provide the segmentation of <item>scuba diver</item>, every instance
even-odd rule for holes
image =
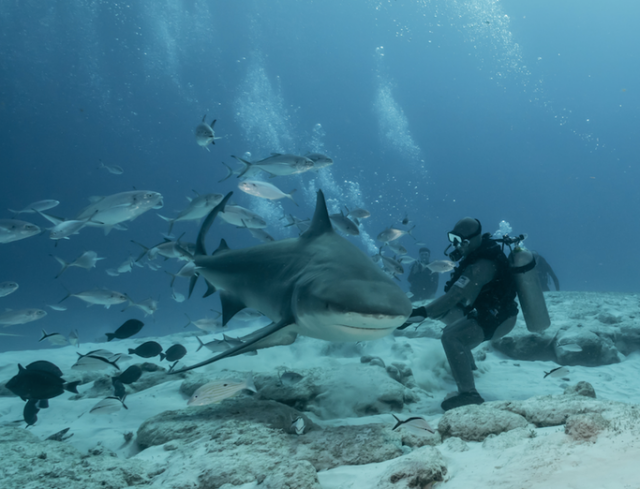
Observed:
[[[544,257],[540,256],[536,251],[532,251],[536,264],[535,269],[538,275],[539,280],[542,291],[551,291],[548,282],[549,278],[551,278],[554,284],[556,291],[560,290],[559,280],[551,267]]]
[[[444,411],[470,404],[480,404],[485,401],[476,390],[472,371],[476,369],[471,350],[486,341],[506,335],[514,328],[518,311],[516,301],[516,286],[510,267],[509,261],[496,241],[491,239],[489,232],[483,235],[480,220],[468,217],[459,220],[448,236],[450,243],[445,252],[453,245],[454,249],[448,255],[452,261],[461,261],[444,287],[445,294],[427,305],[414,309],[407,325],[417,321],[420,317],[438,319],[445,323],[441,341],[458,389],[458,394],[445,399],[440,406]]]
[[[433,298],[437,290],[439,279],[439,274],[432,271],[426,267],[430,261],[430,250],[427,248],[420,248],[419,253],[419,260],[413,264],[407,279],[410,284],[410,292],[413,293],[412,301],[421,301]]]

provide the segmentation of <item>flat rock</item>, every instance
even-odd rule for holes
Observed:
[[[398,458],[393,461],[384,473],[375,487],[375,489],[424,489],[431,488],[434,483],[443,481],[447,473],[447,468],[443,459],[440,453],[437,449],[430,447],[423,447],[413,451],[409,454]]]
[[[490,435],[495,435],[518,428],[525,428],[529,423],[522,415],[505,410],[498,409],[490,403],[479,405],[468,405],[445,412],[438,425],[438,429],[443,439],[450,437],[457,437],[465,441],[482,441]]]

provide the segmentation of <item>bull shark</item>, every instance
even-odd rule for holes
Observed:
[[[403,324],[412,312],[411,303],[399,286],[379,268],[359,249],[334,231],[327,210],[324,196],[321,190],[317,194],[316,208],[310,227],[299,237],[272,242],[238,250],[231,250],[223,239],[214,254],[207,256],[205,248],[205,237],[216,216],[222,212],[232,193],[227,194],[220,204],[213,209],[203,223],[198,236],[194,258],[197,273],[191,278],[190,295],[199,275],[204,278],[208,287],[205,297],[220,290],[223,326],[237,313],[246,308],[254,308],[274,322],[243,338],[243,343],[229,349],[205,361],[174,372],[179,373],[201,367],[227,357],[266,347],[291,344],[298,335],[337,342],[374,340],[387,335]]]

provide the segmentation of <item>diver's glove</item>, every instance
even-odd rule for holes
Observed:
[[[428,317],[426,309],[424,306],[420,306],[420,307],[413,309],[411,314],[405,323],[397,329],[402,330],[413,324],[419,323],[423,321]]]

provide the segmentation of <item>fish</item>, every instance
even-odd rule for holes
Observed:
[[[412,236],[411,234],[412,228],[408,230],[402,230],[395,228],[392,226],[382,231],[377,237],[377,240],[384,243],[395,240],[403,236],[408,234]]]
[[[38,419],[37,415],[40,410],[38,406],[38,400],[28,399],[23,410],[23,418],[27,425],[28,426],[34,425]]]
[[[224,208],[232,193],[228,194],[203,222],[197,241],[194,259],[196,274],[190,279],[190,296],[200,275],[207,281],[207,296],[219,289],[222,306],[222,323],[224,327],[237,312],[248,307],[259,311],[274,322],[243,338],[244,343],[219,354],[210,359],[174,372],[179,373],[209,364],[226,357],[265,347],[291,344],[298,334],[328,341],[364,341],[384,337],[402,325],[412,312],[412,305],[400,287],[379,268],[361,250],[334,231],[327,210],[323,192],[319,190],[311,227],[299,237],[261,244],[240,250],[231,250],[223,239],[214,255],[207,255],[204,242],[207,233],[216,217]]]
[[[218,181],[218,183],[220,183],[226,180],[232,176],[235,175],[240,175],[240,174],[242,170],[235,170],[233,169],[228,165],[224,162],[220,162],[226,167],[227,171],[227,175],[225,177]]]
[[[356,236],[360,234],[358,227],[352,220],[345,216],[342,210],[340,213],[332,214],[329,216],[333,224],[337,229],[346,234]]]
[[[175,274],[169,272],[165,270],[165,272],[172,277],[172,279],[169,286],[173,288],[176,277],[177,278],[190,278],[194,275],[196,267],[194,262],[188,262]]]
[[[397,261],[386,256],[382,255],[381,249],[378,254],[373,257],[377,261],[382,261],[383,269],[389,273],[393,275],[400,275],[404,274],[404,269],[401,264],[397,262]]]
[[[7,209],[15,215],[26,213],[35,213],[38,211],[43,211],[48,210],[55,207],[61,203],[57,200],[49,199],[34,202],[27,206],[21,210],[17,211],[15,210]]]
[[[185,297],[182,293],[178,292],[173,289],[172,290],[172,297],[177,303],[181,303],[184,302],[185,298]]]
[[[371,216],[370,212],[365,209],[361,208],[357,208],[350,210],[346,208],[347,212],[347,216],[356,219],[365,219]]]
[[[131,384],[137,381],[142,375],[142,369],[137,365],[132,365],[123,372],[117,376],[112,377],[112,381],[115,380],[123,384]]]
[[[238,205],[227,205],[222,213],[220,213],[220,217],[228,223],[239,227],[243,227],[255,229],[261,229],[267,227],[266,221],[261,217],[245,208]]]
[[[417,416],[408,418],[404,420],[400,420],[396,415],[392,414],[396,421],[396,423],[392,430],[395,430],[403,425],[407,430],[416,434],[424,434],[428,432],[433,434],[435,431],[423,417]]]
[[[241,158],[232,155],[238,162],[245,166],[238,175],[238,179],[249,173],[259,170],[269,173],[271,177],[280,176],[284,176],[298,174],[311,170],[315,163],[307,157],[289,154],[272,153],[270,157],[264,159],[253,163]]]
[[[103,370],[112,367],[121,370],[117,364],[117,359],[113,361],[105,357],[98,354],[91,354],[91,353],[83,355],[78,353],[79,357],[75,364],[71,368],[75,370],[81,370],[92,371]]]
[[[159,214],[157,216],[170,223],[168,234],[171,234],[175,222],[178,222],[192,220],[198,220],[203,218],[217,205],[218,205],[224,196],[222,194],[212,193],[213,194],[199,195],[192,199],[187,198],[190,202],[188,206],[183,210],[174,218],[169,218]]]
[[[0,244],[4,244],[28,238],[41,233],[41,229],[34,224],[24,221],[12,219],[0,219]]]
[[[112,174],[117,175],[121,175],[125,172],[124,171],[121,166],[115,165],[106,165],[101,161],[103,160],[98,160],[100,161],[100,165],[97,169],[103,169]]]
[[[122,324],[114,333],[106,333],[108,343],[114,339],[126,339],[131,337],[140,332],[144,325],[142,321],[135,319],[129,319]]]
[[[295,372],[290,371],[286,371],[279,376],[280,381],[282,385],[286,386],[290,386],[295,384],[302,380],[303,376]]]
[[[275,241],[273,237],[265,231],[263,229],[259,229],[247,228],[251,235],[262,242],[271,242]]]
[[[163,198],[160,193],[146,190],[135,190],[133,191],[123,192],[104,197],[94,197],[90,198],[91,204],[81,211],[76,218],[78,220],[88,220],[89,216],[92,220],[87,222],[87,226],[98,227],[102,227],[106,235],[115,227],[121,223],[127,221],[132,221],[149,210],[162,208],[163,204]]]
[[[57,441],[61,442],[66,440],[70,438],[74,435],[73,433],[67,436],[66,437],[67,432],[71,429],[68,427],[47,437],[46,440],[51,441]]]
[[[163,242],[149,248],[142,244],[134,240],[130,241],[142,247],[144,250],[135,261],[138,262],[146,255],[150,260],[155,260],[159,256],[169,259],[175,259],[185,261],[190,261],[192,253],[190,250],[191,246],[189,243],[184,243],[180,242],[180,238],[173,240],[166,238]]]
[[[109,276],[113,276],[114,277],[119,276],[119,272],[115,269],[107,269],[106,272]]]
[[[295,432],[297,435],[301,435],[304,433],[305,427],[305,423],[304,418],[300,417],[296,417],[293,421],[291,425],[291,430]]]
[[[196,141],[199,146],[203,147],[209,151],[208,145],[210,144],[215,145],[215,139],[221,139],[215,137],[214,126],[217,120],[216,119],[212,120],[211,124],[207,124],[205,121],[206,117],[206,113],[203,117],[202,122],[196,127],[195,131],[195,135]]]
[[[398,263],[403,264],[403,265],[406,264],[406,265],[414,263],[416,260],[416,259],[408,255],[405,255],[401,256],[397,259]]]
[[[26,368],[18,363],[19,373],[8,381],[5,387],[24,400],[46,400],[51,399],[60,395],[65,391],[78,394],[77,387],[81,381],[65,382],[62,377],[62,373],[58,367],[50,362],[46,361],[38,361],[30,364]]]
[[[68,309],[64,306],[56,305],[51,305],[47,304],[47,308],[48,307],[55,311],[62,312],[67,310]]]
[[[323,154],[319,153],[306,153],[305,157],[311,160],[313,164],[312,170],[317,171],[328,166],[333,165],[334,161],[329,157]]]
[[[450,271],[454,269],[456,265],[453,261],[447,260],[437,260],[429,263],[426,267],[434,273],[445,273]]]
[[[177,361],[181,359],[186,355],[187,351],[183,345],[179,344],[175,344],[168,348],[165,352],[165,359],[169,362],[173,362]]]
[[[192,321],[187,313],[185,313],[189,321],[184,327],[185,328],[192,324],[198,328],[204,331],[211,332],[216,332],[222,329],[223,325],[221,320],[219,318],[221,313],[218,313],[218,318],[204,318],[194,321]]]
[[[143,311],[145,317],[149,315],[153,315],[157,311],[158,307],[158,301],[152,298],[147,299],[137,303],[130,301],[130,303],[123,311],[131,307],[136,307]]]
[[[19,287],[19,284],[15,282],[10,281],[7,281],[0,283],[0,297],[4,297],[9,295],[16,291]]]
[[[309,229],[311,222],[309,219],[302,220],[290,214],[285,216],[288,222],[288,224],[284,227],[289,227],[295,225],[298,229],[299,233],[303,233]]]
[[[402,225],[409,225],[412,221],[409,219],[408,214],[405,213],[405,214],[404,218],[399,221]]]
[[[196,352],[200,350],[203,346],[207,348],[214,353],[219,352],[225,351],[231,348],[229,344],[223,339],[215,339],[210,342],[204,343],[198,336],[197,338],[199,345]]]
[[[76,329],[72,331],[71,331],[68,336],[68,340],[70,344],[76,347],[80,347],[79,337],[77,329]]]
[[[104,289],[97,289],[89,291],[81,292],[77,294],[70,293],[58,302],[60,303],[70,297],[75,297],[88,303],[89,306],[94,305],[101,305],[108,309],[113,305],[119,304],[130,300],[126,295],[121,293]]]
[[[563,367],[558,367],[549,371],[550,372],[544,372],[545,374],[543,378],[552,377],[556,378],[560,378],[564,376],[569,374],[569,369],[566,367],[561,366]]]
[[[122,406],[126,409],[129,409],[124,403],[124,399],[114,396],[109,396],[104,399],[96,404],[90,411],[91,414],[111,414],[121,410]]]
[[[143,358],[151,358],[159,355],[162,361],[166,355],[162,352],[163,348],[160,344],[154,341],[148,341],[143,343],[134,349],[129,348],[128,351],[129,354],[135,354]]]
[[[288,198],[293,201],[296,206],[298,205],[293,198],[292,194],[297,190],[293,189],[290,193],[285,193],[274,185],[267,182],[256,180],[245,180],[238,183],[238,188],[244,192],[251,195],[270,200],[278,200],[284,198]]]
[[[86,269],[87,271],[96,266],[97,261],[104,260],[104,257],[98,257],[97,253],[93,251],[87,251],[82,254],[72,262],[67,262],[61,258],[51,255],[55,259],[61,264],[62,268],[55,278],[59,278],[63,272],[67,270],[70,267],[78,267]]]
[[[263,317],[263,314],[259,311],[247,308],[240,311],[234,315],[233,319],[239,321],[248,321],[256,319]]]
[[[244,389],[257,393],[251,372],[244,381],[238,381],[222,379],[212,381],[202,386],[196,390],[187,403],[190,406],[201,406],[214,403],[218,403],[235,395]]]
[[[397,255],[405,255],[408,253],[407,249],[403,246],[397,240],[395,241],[385,242],[384,244],[388,247]]]
[[[0,325],[6,326],[23,324],[41,319],[47,315],[46,311],[39,309],[33,309],[29,309],[11,310],[4,313],[0,314]]]
[[[94,220],[95,213],[82,219],[64,219],[50,215],[40,211],[37,211],[37,213],[55,225],[51,228],[47,228],[49,231],[49,238],[53,240],[68,239],[72,235],[77,234],[92,221],[100,225],[104,223],[95,221]]]
[[[48,333],[42,328],[42,336],[39,340],[39,342],[44,340],[48,340],[52,345],[61,346],[68,344],[67,338],[63,335],[59,333]]]

